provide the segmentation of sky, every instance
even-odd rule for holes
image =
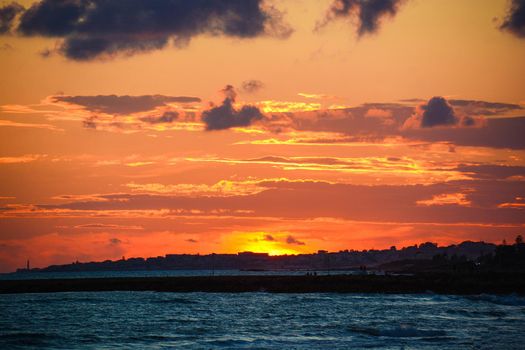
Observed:
[[[33,266],[182,253],[200,254],[248,251],[287,254],[400,247],[431,241],[446,245],[468,240],[500,243],[525,232],[525,1],[521,0],[156,0],[146,1],[76,0],[0,1],[0,272],[12,271],[30,261]]]

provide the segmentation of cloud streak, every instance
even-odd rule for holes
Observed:
[[[92,112],[112,114],[122,115],[148,111],[152,110],[159,107],[165,107],[172,103],[197,103],[201,101],[199,97],[179,96],[149,95],[134,96],[124,95],[119,96],[115,95],[77,96],[57,95],[51,97],[51,101],[58,103],[63,103],[78,106]]]
[[[454,181],[429,185],[381,185],[373,186],[332,183],[317,181],[297,181],[279,180],[262,182],[258,185],[266,189],[256,194],[216,197],[197,197],[176,195],[132,194],[125,193],[98,195],[97,200],[75,201],[59,204],[47,204],[28,207],[8,205],[0,214],[4,217],[38,217],[48,215],[69,217],[74,216],[93,217],[128,217],[133,218],[161,216],[166,218],[184,216],[202,217],[212,215],[224,217],[266,217],[296,219],[307,219],[329,217],[350,220],[381,222],[421,222],[452,223],[525,224],[523,217],[518,214],[519,208],[500,206],[505,203],[515,203],[517,197],[525,198],[525,194],[522,181],[477,180],[461,181]]]

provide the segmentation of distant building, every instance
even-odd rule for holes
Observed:
[[[247,251],[243,252],[239,252],[238,255],[244,257],[267,257],[270,255],[267,253],[259,253]]]

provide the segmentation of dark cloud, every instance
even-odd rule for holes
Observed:
[[[43,58],[48,58],[52,56],[54,52],[48,48],[46,48],[42,50],[39,53],[39,55]]]
[[[305,243],[301,241],[297,240],[297,239],[290,235],[286,237],[286,243],[292,245],[290,244],[301,245],[305,245]]]
[[[517,149],[525,149],[525,117],[510,117],[508,118],[487,118],[484,125],[480,127],[436,128],[426,128],[406,129],[401,131],[401,135],[410,139],[414,139],[429,142],[450,142],[458,146],[470,146],[500,148]]]
[[[525,38],[525,0],[510,0],[510,6],[505,19],[500,28],[501,29],[509,32],[520,38]]]
[[[466,109],[472,114],[479,115],[492,115],[499,114],[511,111],[520,110],[524,109],[520,105],[516,104],[496,102],[491,102],[475,100],[450,99],[448,102],[451,106]]]
[[[151,124],[156,124],[171,123],[178,119],[179,113],[175,111],[167,111],[162,114],[163,115],[157,116],[149,116],[141,118],[139,119],[142,121]]]
[[[461,118],[461,125],[465,127],[469,127],[477,125],[476,124],[476,119],[475,119],[470,116],[463,116],[465,117]]]
[[[376,33],[383,18],[388,16],[393,17],[397,12],[404,0],[334,0],[327,15],[324,20],[317,24],[317,28],[322,27],[332,20],[340,18],[357,18],[357,32],[359,36]]]
[[[216,36],[220,35],[239,38],[252,38],[264,35],[279,37],[288,37],[292,30],[283,22],[281,13],[271,6],[264,5],[262,0],[224,0],[220,1],[198,0],[133,0],[119,1],[97,0],[40,0],[22,14],[18,32],[27,36],[41,36],[62,38],[63,42],[59,49],[62,54],[73,60],[89,60],[94,58],[122,53],[127,55],[164,48],[171,42],[179,46],[187,45],[193,37],[204,34]]]
[[[484,123],[484,119],[480,118],[476,119],[470,115],[485,114],[479,111],[479,106],[484,106],[485,110],[489,106],[494,109],[503,108],[496,103],[492,103],[480,101],[454,100],[455,104],[461,106],[463,115],[459,116],[449,101],[442,97],[437,96],[432,98],[426,103],[419,105],[415,110],[414,114],[404,122],[404,128],[423,128],[446,127],[456,126],[461,127],[473,127]],[[507,104],[504,109],[505,111],[509,108]]]
[[[275,239],[272,235],[268,234],[264,236],[263,240],[266,241],[275,241]]]
[[[222,91],[226,97],[221,105],[202,112],[202,119],[206,126],[206,130],[222,130],[236,127],[249,126],[254,122],[263,119],[264,117],[260,110],[256,106],[244,105],[239,110],[235,109],[233,105],[236,98],[236,93],[232,85],[227,85]]]
[[[514,177],[525,178],[525,166],[511,166],[488,164],[483,164],[469,165],[463,164],[458,166],[456,170],[467,174],[473,178],[478,179],[488,179],[492,180],[503,179],[511,179]]]
[[[523,107],[518,104],[476,100],[454,99],[448,99],[447,101],[451,106],[465,114],[477,116],[484,116],[499,115],[514,111],[523,110]],[[418,104],[425,102],[425,99],[414,98],[406,99],[399,100],[403,102]]]
[[[198,243],[198,241],[194,239],[190,238],[191,239],[186,239],[187,242],[192,243]]]
[[[421,127],[431,127],[449,125],[453,125],[458,123],[458,119],[452,107],[443,97],[432,97],[427,104],[420,105],[421,111]]]
[[[89,111],[113,114],[126,114],[149,111],[159,107],[165,106],[170,103],[184,103],[201,102],[200,98],[195,97],[181,96],[146,95],[138,96],[134,96],[122,95],[124,96],[110,95],[82,96],[65,96],[60,95],[52,97],[53,101],[74,104],[82,107]]]
[[[461,123],[464,126],[472,126],[476,124],[475,116],[499,116],[513,112],[519,111],[523,109],[523,107],[517,104],[471,100],[464,100],[452,99],[448,100],[449,104],[459,111],[463,116]]]
[[[226,85],[221,91],[221,93],[223,93],[225,97],[235,102],[237,95],[237,94],[234,87],[231,85]]]
[[[254,93],[258,91],[264,87],[264,85],[261,81],[257,80],[249,80],[242,82],[242,90],[248,93]]]
[[[11,3],[0,7],[0,34],[5,34],[10,32],[12,26],[15,19],[18,14],[24,11],[24,7],[16,2]]]
[[[82,121],[83,127],[89,129],[96,129],[97,127],[97,118],[94,116],[92,116],[87,118]]]
[[[122,243],[122,241],[120,239],[116,238],[112,238],[109,240],[110,244],[117,245]]]

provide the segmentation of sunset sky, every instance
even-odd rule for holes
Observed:
[[[253,251],[277,254],[397,247],[430,241],[448,245],[466,240],[498,242],[525,233],[525,0],[504,0],[148,0],[31,0],[0,3],[0,272],[12,271],[30,259],[32,266],[177,253],[231,253]]]

